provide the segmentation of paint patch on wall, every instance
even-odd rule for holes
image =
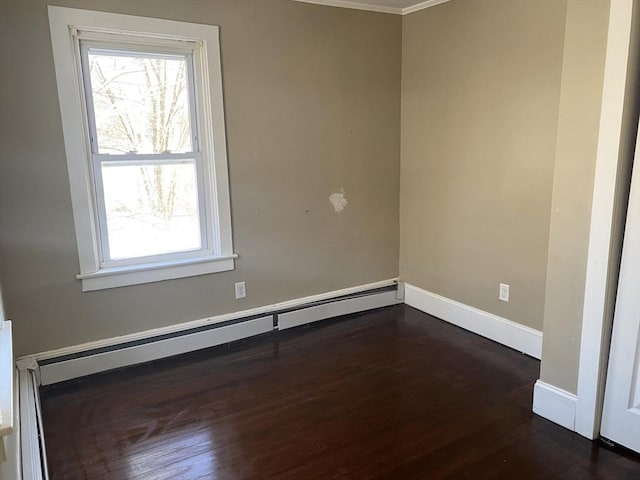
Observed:
[[[329,201],[334,206],[335,212],[339,213],[343,211],[348,203],[348,201],[346,198],[344,189],[341,189],[341,192],[332,193],[329,197]]]

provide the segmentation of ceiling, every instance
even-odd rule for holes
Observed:
[[[295,0],[301,2],[330,6],[348,8],[403,15],[427,8],[450,0],[356,0]]]

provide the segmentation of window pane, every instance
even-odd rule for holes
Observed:
[[[201,244],[195,164],[192,160],[185,163],[175,164],[133,165],[103,164],[102,169],[107,226],[111,260],[153,255],[200,249]]]
[[[187,74],[187,62],[185,56],[160,56],[89,49],[88,54],[91,85],[97,132],[98,153],[120,154],[130,152],[144,153],[183,152],[193,151],[191,136]]]

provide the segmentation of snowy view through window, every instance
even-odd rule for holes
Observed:
[[[94,146],[94,154],[98,154],[102,183],[109,259],[114,260],[201,249],[202,245],[200,221],[196,154],[187,155],[194,150],[189,95],[188,58],[183,55],[161,55],[88,48],[88,60],[97,140]]]

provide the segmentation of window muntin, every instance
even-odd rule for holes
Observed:
[[[196,104],[192,49],[177,54],[174,49],[155,46],[119,46],[104,42],[79,40],[95,190],[95,205],[98,222],[101,267],[106,267],[182,258],[213,253],[204,208],[206,200],[203,179],[202,157],[198,147]]]

